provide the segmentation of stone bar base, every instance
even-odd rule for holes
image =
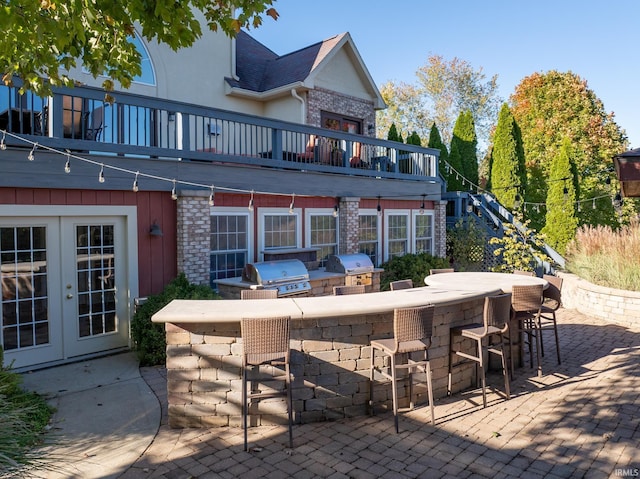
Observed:
[[[390,337],[393,333],[393,312],[313,319],[293,319],[291,325],[291,368],[294,379],[292,388],[293,394],[294,420],[298,424],[368,414],[370,352],[369,343],[372,338]],[[169,423],[171,427],[240,426],[242,417],[241,394],[241,344],[239,322],[225,323],[166,323]],[[432,344],[429,351],[433,375],[434,397],[441,398],[447,395],[449,327],[482,322],[483,300],[476,298],[455,304],[436,306]],[[251,413],[252,425],[286,422],[286,404],[284,399],[276,398],[261,401]],[[475,386],[475,367],[471,364],[456,368],[453,377],[453,393]],[[376,409],[383,407],[391,409],[391,389],[389,381],[376,377],[374,396]],[[414,387],[414,393],[418,393],[417,407],[427,404],[424,374],[414,374],[414,381],[421,381],[423,386]],[[398,385],[401,405],[408,405],[407,381]],[[471,350],[475,345],[467,339],[461,348]]]

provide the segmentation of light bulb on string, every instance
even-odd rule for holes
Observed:
[[[517,194],[515,196],[513,205],[514,209],[519,209],[520,205],[521,205],[521,201],[520,196],[521,195]]]
[[[66,150],[67,159],[66,160],[64,168],[65,173],[69,174],[71,171],[70,157],[70,153],[69,150]]]
[[[422,195],[422,202],[419,210],[419,214],[422,215],[424,214],[425,210],[425,203],[424,199],[425,195]]]
[[[35,159],[35,154],[34,156],[35,151],[38,146],[38,143],[35,143],[32,148],[27,158],[30,161],[34,161]]]
[[[7,146],[5,142],[6,138],[6,131],[3,131],[2,139],[0,141],[0,150],[4,151],[5,149],[6,151]]]
[[[291,202],[289,206],[289,214],[294,214],[294,208],[295,194],[292,194],[292,197]]]
[[[254,211],[254,192],[252,189],[248,206],[248,210],[252,212]]]
[[[171,197],[174,201],[178,199],[178,197],[176,189],[176,180],[174,179],[172,180],[173,184],[171,193]]]
[[[380,216],[381,216],[382,209],[381,208],[380,201],[380,197],[378,197],[377,211],[377,215]]]
[[[138,182],[139,171],[136,171],[135,176],[132,187],[132,191],[137,193],[139,191],[139,187]]]
[[[104,169],[104,164],[101,164],[101,168],[99,173],[98,178],[99,183],[103,183],[105,182]]]
[[[209,206],[213,206],[215,205],[214,192],[214,187],[212,184],[209,197]]]
[[[577,211],[580,212],[581,212],[582,207],[581,206],[581,202],[577,202]]]
[[[337,204],[334,206],[333,217],[338,217],[339,213],[339,207]]]
[[[592,201],[592,209],[595,210],[596,208],[596,202],[595,197]]]
[[[564,201],[568,201],[569,197],[568,192],[568,188],[565,186],[563,189],[563,195]]]

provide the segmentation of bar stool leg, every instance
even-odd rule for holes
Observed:
[[[370,362],[370,367],[369,384],[370,388],[369,409],[369,414],[374,416],[374,392],[373,388],[374,384],[374,372],[375,352],[375,348],[371,345]]]
[[[430,362],[427,362],[426,367],[426,375],[428,394],[432,425],[435,425],[435,415],[433,395],[432,376],[432,372],[430,366]]]
[[[392,386],[392,396],[394,420],[396,432],[397,433],[399,432],[398,411],[398,403],[397,382],[396,365],[396,361],[395,354],[390,354],[390,361],[392,380],[391,382]]]
[[[484,359],[484,354],[482,346],[482,339],[478,338],[476,342],[478,360],[476,364],[476,371],[480,370],[479,371],[481,382],[483,402],[483,406],[485,409],[487,405],[486,394],[486,381]]]
[[[243,376],[242,393],[243,409],[242,407],[243,413],[243,427],[244,447],[245,452],[248,450],[247,443],[248,443],[247,430],[248,426],[247,421],[248,412],[247,395],[247,380],[248,382],[247,373],[247,367],[243,368]]]

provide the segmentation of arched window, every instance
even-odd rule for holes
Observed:
[[[144,44],[136,33],[133,38],[130,40],[135,46],[141,56],[141,74],[133,78],[133,82],[155,86],[156,84],[156,76],[150,56]]]

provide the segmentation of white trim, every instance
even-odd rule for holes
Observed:
[[[264,222],[266,216],[279,216],[290,215],[288,208],[258,208],[258,220],[257,227],[258,233],[257,237],[258,241],[256,255],[259,261],[263,261],[263,256],[265,240],[264,236],[265,232]],[[302,228],[303,216],[301,208],[294,208],[294,212],[292,216],[296,217],[296,243],[295,248],[301,248],[302,242]]]
[[[420,217],[429,216],[431,217],[431,251],[426,252],[433,256],[435,249],[435,212],[432,210],[424,210],[421,215],[419,208],[418,210],[412,210],[411,231],[411,252],[415,254],[417,250],[416,245],[417,238],[416,233],[417,229],[416,224],[416,218]]]
[[[304,231],[305,239],[305,247],[312,248],[316,246],[311,244],[311,216],[328,216],[333,217],[334,212],[334,208],[305,208],[305,227]],[[339,218],[335,216],[335,254],[338,254],[340,250],[340,241]],[[329,244],[317,245],[320,246],[324,246]]]
[[[377,216],[378,218],[376,230],[377,240],[377,258],[376,264],[382,264],[382,246],[383,234],[382,225],[383,221],[382,215],[378,216],[377,209],[373,208],[368,209],[359,209],[358,216]]]

